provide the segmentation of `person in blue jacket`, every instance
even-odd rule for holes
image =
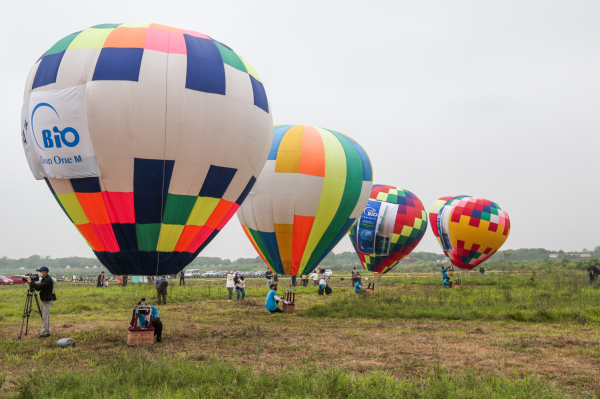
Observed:
[[[281,313],[282,311],[281,309],[277,307],[277,302],[282,302],[282,299],[280,298],[276,295],[277,285],[275,284],[271,284],[270,286],[270,290],[267,295],[266,299],[265,306],[268,311],[269,314],[276,313]]]
[[[452,282],[451,284],[450,280],[448,276],[445,276],[443,282],[443,288],[451,288],[452,286]]]
[[[158,311],[155,306],[151,306],[152,314],[151,312],[152,321],[152,325],[155,329],[154,334],[157,338],[157,342],[162,342],[162,333],[163,325],[160,319]],[[138,313],[136,310],[135,316],[138,321],[138,326],[143,327],[146,325],[146,321],[144,317],[138,317]],[[141,301],[137,303],[141,306]]]
[[[366,289],[362,282],[360,277],[358,277],[355,285],[354,288],[355,293],[359,294],[364,293],[366,293]]]

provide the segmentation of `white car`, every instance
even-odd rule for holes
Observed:
[[[204,273],[200,276],[203,277],[214,277],[215,273],[216,274],[218,273],[214,271],[208,271]]]
[[[326,270],[325,271],[326,276],[331,277],[333,273],[331,270],[328,269]]]

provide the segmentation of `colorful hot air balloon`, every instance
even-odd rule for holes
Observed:
[[[440,238],[438,229],[437,224],[438,214],[440,210],[446,202],[455,197],[441,197],[432,204],[429,211],[429,220],[432,231],[443,251],[443,246]],[[447,255],[445,251],[444,250],[444,254]]]
[[[344,236],[366,205],[372,184],[372,171],[369,157],[362,147],[350,137],[336,131],[301,125],[282,125],[273,128],[273,142],[268,160],[253,189],[238,211],[238,217],[246,234],[263,260],[274,272],[291,275],[309,274]]]
[[[370,198],[361,218],[350,230],[349,237],[358,255],[365,270],[381,273],[387,273],[416,247],[425,233],[427,226],[427,215],[423,205],[417,196],[407,190],[392,186],[384,185],[374,185],[371,192]]]
[[[466,196],[458,196],[446,201],[439,211],[437,221],[437,226],[443,248],[453,265],[463,269],[471,270],[492,256],[505,242],[510,232],[510,220],[507,212],[501,209],[496,203],[482,198]]]
[[[229,47],[201,33],[152,23],[99,24],[61,39],[36,62],[27,79],[22,116],[22,140],[31,170],[37,179],[44,179],[60,205],[104,265],[114,274],[159,275],[176,273],[194,259],[232,217],[254,184],[266,161],[272,139],[272,118],[262,82],[253,67]]]

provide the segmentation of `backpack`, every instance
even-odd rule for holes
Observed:
[[[160,283],[157,288],[162,291],[162,290],[166,290],[168,286],[168,280],[166,279],[162,279]]]
[[[589,269],[588,272],[590,278],[593,277],[594,277],[595,273],[596,272],[592,269]]]

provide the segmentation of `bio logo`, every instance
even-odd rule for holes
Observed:
[[[39,142],[34,129],[34,116],[37,110],[42,107],[47,107],[53,110],[60,121],[60,117],[55,109],[49,103],[38,103],[33,110],[31,117],[31,124],[33,136],[36,143],[39,148],[44,151],[49,148],[62,148],[64,146],[69,147],[73,147],[77,146],[80,140],[79,133],[73,127],[67,127],[60,131],[57,126],[52,127],[52,131],[47,129],[43,129],[41,139]],[[41,140],[43,146],[39,144]],[[52,132],[56,133],[53,136]],[[69,132],[71,135],[68,136]]]
[[[373,217],[377,217],[378,215],[378,211],[371,207],[366,207],[364,213],[366,216]]]

